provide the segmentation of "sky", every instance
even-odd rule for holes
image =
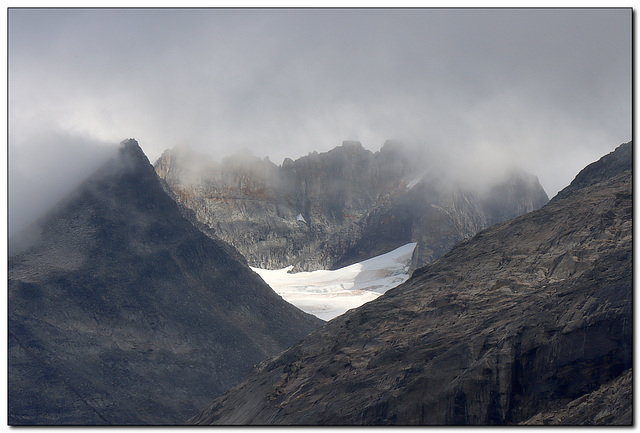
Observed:
[[[8,9],[8,105],[9,235],[15,233],[69,192],[127,138],[136,138],[152,164],[167,149],[186,146],[209,154],[218,160],[245,147],[279,165],[286,156],[295,159],[312,151],[325,152],[347,140],[359,140],[367,150],[376,151],[389,139],[419,143],[422,157],[444,153],[471,166],[492,167],[512,163],[536,175],[550,197],[569,183],[581,168],[631,139],[631,9],[472,9],[468,8],[354,9],[15,9]]]

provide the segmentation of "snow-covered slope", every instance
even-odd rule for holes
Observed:
[[[390,252],[337,270],[319,270],[311,272],[289,273],[292,266],[277,270],[271,270],[251,268],[257,273],[280,295],[286,300],[304,311],[312,314],[324,320],[329,320],[351,309],[359,306],[376,298],[388,290],[406,281],[409,277],[408,268],[416,243],[409,243]]]

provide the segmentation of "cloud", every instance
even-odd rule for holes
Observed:
[[[97,141],[90,137],[70,134],[65,131],[54,132],[54,128],[46,128],[45,131],[35,131],[26,139],[16,138],[10,139],[8,151],[9,158],[8,187],[8,233],[10,237],[34,222],[37,218],[62,199],[110,157],[115,154],[117,148],[116,144]]]
[[[245,146],[279,164],[286,157],[296,158],[312,151],[327,151],[348,139],[358,140],[374,152],[388,139],[403,139],[422,142],[426,152],[453,151],[461,159],[483,148],[497,156],[481,158],[490,162],[506,158],[538,176],[550,196],[569,183],[580,168],[631,138],[631,9],[95,9],[9,9],[9,112],[10,144],[16,149],[28,141],[35,147],[33,129],[87,138],[87,145],[136,137],[152,162],[166,149],[187,144],[218,159]]]

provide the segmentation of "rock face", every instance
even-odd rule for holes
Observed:
[[[281,167],[244,151],[217,164],[204,156],[167,150],[155,164],[156,173],[166,180],[181,204],[193,210],[198,220],[213,230],[217,236],[236,247],[255,268],[278,269],[291,265],[297,270],[337,269],[387,252],[410,242],[418,243],[413,259],[413,268],[429,263],[450,249],[453,245],[492,224],[538,208],[549,200],[536,177],[514,169],[485,191],[478,192],[447,179],[437,166],[425,167],[406,147],[389,141],[379,152],[373,153],[363,148],[359,142],[345,142],[340,146],[323,154],[313,153],[294,161],[286,159]]]
[[[633,425],[633,397],[632,368],[617,378],[603,385],[599,389],[570,402],[560,409],[550,412],[540,413],[523,423],[523,425],[565,425],[569,426],[582,425]]]
[[[349,425],[370,424],[425,425],[555,423],[631,424],[629,376],[632,363],[632,174],[626,163],[617,169],[582,172],[567,190],[536,211],[493,226],[464,241],[431,265],[418,269],[408,281],[375,300],[334,319],[279,356],[261,363],[239,384],[190,421],[201,424],[262,424]],[[599,160],[595,168],[609,166],[622,155],[630,155],[631,142]],[[617,405],[603,410],[605,402]]]
[[[256,362],[283,351],[323,322],[284,302],[252,271],[232,247],[204,235],[182,216],[175,202],[165,192],[151,165],[134,139],[124,142],[118,154],[39,222],[38,227],[31,227],[30,244],[11,249],[9,260],[9,368],[8,373],[9,425],[39,424],[181,424],[197,413],[206,403],[238,382]]]

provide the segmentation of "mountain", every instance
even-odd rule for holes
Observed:
[[[285,349],[323,323],[280,299],[247,265],[238,252],[225,243],[207,237],[183,216],[184,212],[165,191],[160,179],[135,140],[126,140],[114,157],[22,236],[23,244],[11,242],[8,275],[8,361],[9,425],[58,424],[180,424],[240,380],[254,364]]]
[[[341,268],[388,252],[408,243],[417,242],[411,270],[435,260],[457,243],[492,224],[538,208],[547,202],[548,198],[535,176],[513,169],[483,190],[478,190],[452,180],[435,160],[425,163],[416,150],[395,142],[388,142],[375,154],[363,148],[359,142],[347,141],[326,153],[312,153],[295,161],[287,158],[280,167],[265,159],[261,160],[247,151],[242,151],[218,163],[205,156],[182,150],[166,150],[154,166],[158,175],[166,181],[180,203],[192,210],[199,221],[214,231],[216,236],[234,246],[245,256],[252,267],[275,270],[293,265],[294,272]]]
[[[540,209],[495,225],[462,242],[438,260],[415,271],[408,281],[367,304],[337,317],[282,354],[258,364],[245,379],[190,421],[199,424],[355,425],[366,424],[422,425],[583,423],[631,425],[632,309],[632,198],[631,143],[626,143],[580,173],[569,187]]]
[[[633,147],[631,142],[619,146],[615,151],[588,165],[579,173],[569,186],[560,191],[555,198],[557,200],[588,186],[593,185],[608,179],[613,176],[622,172],[633,169]]]
[[[631,368],[617,378],[603,385],[595,391],[582,396],[568,403],[559,409],[548,412],[539,413],[530,419],[520,424],[523,425],[563,425],[567,426],[586,425],[631,425],[633,418],[633,395],[632,370]]]

